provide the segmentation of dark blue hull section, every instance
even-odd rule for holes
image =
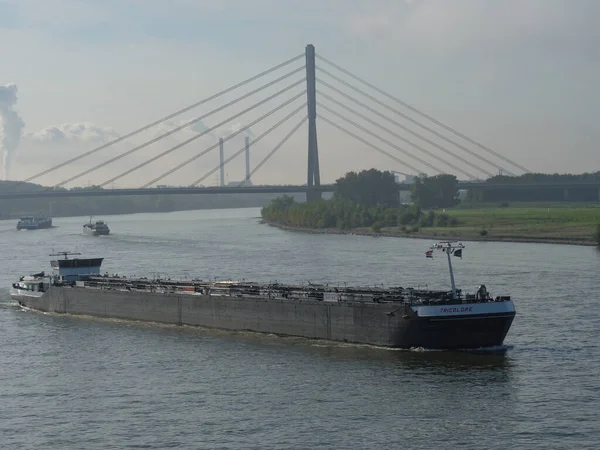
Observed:
[[[398,330],[399,335],[395,339],[401,347],[435,349],[475,349],[501,346],[509,330],[514,319],[515,313],[508,313],[483,316],[461,316],[449,317],[415,318],[406,320],[405,326]]]

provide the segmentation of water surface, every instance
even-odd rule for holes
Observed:
[[[479,355],[450,352],[398,351],[289,338],[43,314],[19,309],[8,297],[8,286],[20,275],[49,269],[49,252],[67,250],[105,257],[103,271],[130,275],[242,279],[264,281],[378,284],[448,288],[449,280],[444,258],[425,259],[424,252],[431,243],[424,240],[292,233],[258,224],[258,208],[105,217],[113,233],[107,237],[83,236],[81,226],[88,218],[59,218],[54,229],[18,232],[15,221],[0,221],[0,246],[3,256],[0,277],[0,440],[3,448],[40,449],[174,448],[178,449],[481,448],[597,448],[600,441],[600,370],[599,345],[600,255],[594,248],[543,244],[468,243],[462,260],[454,257],[457,285],[472,292],[482,282],[493,295],[511,294],[518,312],[506,342],[506,355]]]

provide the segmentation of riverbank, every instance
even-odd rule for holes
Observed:
[[[490,233],[484,236],[478,235],[473,229],[470,233],[460,227],[454,228],[427,228],[425,232],[421,231],[407,232],[397,227],[383,228],[380,232],[376,232],[367,228],[363,228],[344,230],[336,228],[327,228],[321,229],[311,228],[295,227],[279,224],[262,219],[261,223],[287,231],[320,234],[354,235],[376,237],[389,237],[419,239],[438,240],[450,239],[454,240],[467,241],[507,242],[528,243],[544,243],[570,245],[595,246],[596,244],[593,240],[591,234],[588,239],[570,236],[560,237],[550,237],[501,234],[496,232]]]

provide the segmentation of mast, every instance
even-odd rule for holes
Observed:
[[[446,247],[446,251],[448,262],[449,271],[451,283],[452,293],[452,297],[455,301],[457,299],[455,282],[452,265],[451,260],[451,244],[452,243],[448,242],[448,246]]]
[[[452,254],[462,257],[462,249],[464,249],[464,245],[461,243],[454,244],[450,241],[443,241],[431,247],[431,249],[428,253],[432,252],[434,248],[435,249],[440,250],[446,253],[448,262],[448,267],[450,276],[452,295],[453,300],[457,300],[457,291],[454,277],[452,264],[451,259]],[[431,255],[427,256],[431,258]]]

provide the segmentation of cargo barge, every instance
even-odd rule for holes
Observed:
[[[46,312],[104,317],[270,334],[402,348],[451,349],[475,349],[502,346],[516,313],[510,296],[492,297],[482,284],[474,294],[465,294],[455,286],[450,255],[462,256],[463,245],[442,241],[425,254],[438,250],[447,254],[452,289],[448,290],[426,290],[398,287],[347,287],[312,284],[300,285],[230,281],[181,281],[101,275],[100,270],[103,258],[68,258],[74,254],[63,252],[64,258],[51,261],[52,272],[23,276],[12,287],[11,296],[24,307]]]
[[[43,216],[44,217],[32,216],[25,216],[20,218],[16,226],[17,230],[34,230],[50,228],[52,227],[52,218]]]

